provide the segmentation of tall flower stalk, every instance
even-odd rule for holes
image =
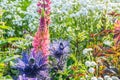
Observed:
[[[50,0],[39,0],[38,5],[37,3],[38,8],[38,12],[40,15],[40,21],[38,29],[34,37],[34,39],[32,43],[33,46],[36,53],[39,51],[40,51],[44,54],[42,55],[49,55],[49,50],[48,52],[49,45],[49,41],[50,43],[49,38],[49,28],[48,27],[50,23],[50,15],[49,17],[50,13],[50,2],[51,4]]]

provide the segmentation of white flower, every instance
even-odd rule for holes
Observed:
[[[90,2],[90,0],[79,0],[80,4],[83,5],[88,5]]]
[[[73,14],[70,14],[71,19],[72,18],[76,16],[75,13],[71,13]]]
[[[89,78],[89,76],[87,75],[85,75],[85,78]]]
[[[80,15],[80,14],[84,16],[87,16],[88,12],[88,10],[87,9],[83,7],[83,9],[82,7],[78,13],[77,13],[79,17]]]
[[[93,60],[91,63],[91,66],[96,66],[97,65]]]
[[[103,43],[106,45],[111,46],[112,44],[112,42],[108,40],[105,40]]]
[[[14,36],[15,34],[14,35],[14,30],[10,31],[8,33],[9,36]]]
[[[85,64],[88,68],[89,67],[91,66],[91,62],[90,61],[86,61]]]
[[[11,19],[13,17],[10,15],[8,15],[4,18]]]
[[[30,35],[26,35],[25,38],[27,40],[28,40],[32,41],[33,39],[34,38]]]
[[[108,80],[110,77],[111,76],[105,75],[104,78],[106,80]]]
[[[92,48],[85,48],[83,51],[83,53],[84,55],[93,50]]]
[[[91,80],[97,80],[97,78],[96,77],[92,77]]]
[[[91,67],[90,67],[88,71],[91,73],[94,73],[95,71],[95,69]]]
[[[102,77],[98,77],[98,80],[103,80],[103,78]]]
[[[97,64],[93,61],[86,61],[85,64],[87,67],[96,66]]]
[[[106,7],[104,4],[98,4],[93,6],[95,7],[95,8],[101,11],[107,8]]]
[[[112,80],[112,78],[108,78],[105,80]]]
[[[119,80],[119,78],[115,76],[110,77],[113,79],[111,80]]]

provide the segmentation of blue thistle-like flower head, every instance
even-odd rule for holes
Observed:
[[[54,41],[53,42],[50,46],[50,50],[51,54],[55,56],[55,58],[60,59],[62,55],[65,55],[70,52],[69,47],[69,42],[67,41],[65,41],[61,39],[62,40],[58,40]]]
[[[63,71],[64,70],[66,66],[65,67],[67,59],[67,58],[69,54],[68,54],[70,51],[69,45],[69,41],[66,41],[61,39],[59,40],[53,41],[50,46],[50,51],[51,55],[50,56],[51,62],[50,62],[52,74],[51,79],[53,79],[54,80],[54,79],[57,74],[57,73],[59,70]]]
[[[48,68],[47,67],[47,56],[42,56],[42,53],[40,52],[35,54],[34,51],[33,53],[32,51],[30,55],[25,52],[23,53],[22,54],[22,59],[18,58],[20,59],[17,59],[18,62],[16,66],[20,73],[20,75],[24,76],[23,75],[25,76],[23,77],[31,78],[35,78],[35,79],[39,76],[40,77],[41,75],[41,79],[43,77],[44,78],[48,76],[46,72]],[[27,80],[26,78],[25,80]],[[45,74],[42,74],[43,73]]]

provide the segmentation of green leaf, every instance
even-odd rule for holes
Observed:
[[[8,38],[7,41],[10,42],[18,40],[25,40],[23,38],[15,37],[11,38]]]
[[[3,60],[3,62],[7,62],[17,58],[21,56],[17,55],[13,55],[15,56],[10,57],[12,56],[5,58],[7,59]]]
[[[70,57],[73,61],[77,62],[77,60],[74,54],[71,54]]]
[[[3,29],[12,30],[12,28],[8,26],[4,26],[0,25],[0,28]]]
[[[5,40],[0,40],[0,46],[2,46],[6,44],[8,42]]]
[[[5,66],[5,64],[4,63],[0,63],[0,69],[4,68]]]

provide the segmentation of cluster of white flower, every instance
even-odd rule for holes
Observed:
[[[104,1],[99,0],[95,1],[97,0],[58,0],[60,1],[56,0],[52,0],[52,12],[58,14],[63,14],[63,13],[68,15],[69,14],[71,18],[72,17],[77,17],[81,15],[82,15],[86,16],[88,13],[90,9],[92,12],[96,12],[96,10],[100,10],[101,11],[107,9],[109,12],[115,10],[113,9],[118,10],[119,10],[120,4],[118,3],[114,3],[109,0],[102,0]],[[78,9],[76,12],[74,8],[77,4],[78,5]],[[68,13],[71,11],[72,11],[74,12],[70,14]]]
[[[23,20],[20,16],[16,14],[17,15],[14,15],[15,20],[14,18],[12,21],[14,25],[23,26],[23,21],[22,23]]]
[[[28,27],[32,30],[30,31],[34,31],[37,27],[35,26],[38,26],[39,20],[39,16],[37,12],[37,5],[36,5],[38,0],[30,0],[32,1],[31,4],[27,7],[27,11],[25,12],[26,16],[23,18],[26,20],[28,20]]]
[[[24,34],[24,39],[13,42],[12,46],[18,47],[24,49],[27,47],[31,46],[33,38],[31,35],[27,34],[25,36]]]
[[[119,80],[119,78],[115,76],[109,77],[111,76],[106,75],[106,76],[103,77],[105,78],[100,77],[96,78],[98,77],[92,77],[91,80]]]
[[[92,77],[91,80],[97,80],[97,77]]]
[[[83,28],[81,27],[87,27],[86,23],[87,24],[89,25],[89,22],[84,22],[91,18],[91,20],[94,20],[91,23],[93,22],[94,24],[95,22],[98,23],[97,20],[98,22],[103,15],[102,14],[105,9],[107,9],[108,13],[115,10],[118,10],[120,5],[119,3],[113,3],[108,0],[103,0],[105,1],[101,0],[50,0],[52,1],[51,8],[51,22],[50,29],[51,27],[53,31],[56,32],[62,31],[64,29],[61,27],[67,27],[66,32],[66,33],[62,35],[69,35],[68,37],[72,40],[74,40],[76,35],[76,34],[75,30],[77,26],[79,27]],[[88,51],[84,50],[83,54],[87,52]],[[77,24],[74,24],[75,20]],[[93,29],[89,27],[88,27],[88,29]],[[91,32],[94,30],[90,30]],[[72,27],[76,26],[75,28]],[[88,34],[87,30],[86,33]],[[110,21],[112,21],[111,18]],[[71,26],[71,30],[70,28]],[[84,29],[80,29],[82,30]]]
[[[62,18],[65,18],[66,16],[73,17],[79,17],[81,15],[85,16],[89,13],[89,9],[90,10],[94,12],[97,12],[95,11],[96,9],[101,10],[106,9],[106,4],[104,3],[108,2],[108,10],[111,11],[113,10],[113,8],[118,10],[120,6],[120,4],[118,3],[113,3],[108,0],[105,0],[101,2],[100,0],[72,0],[51,0],[52,4],[51,5],[51,10],[52,14],[51,15],[52,21],[54,21],[52,24],[55,24],[56,25],[54,20],[55,17],[58,16],[62,16]],[[20,3],[26,0],[17,0],[13,1],[7,0],[3,0],[0,2],[0,6],[8,12],[10,13],[4,17],[7,19],[12,19],[13,24],[19,26],[26,26],[26,25],[31,29],[29,30],[34,31],[38,25],[39,21],[38,21],[39,16],[36,11],[37,11],[37,5],[36,5],[38,0],[28,0],[32,3],[27,7],[26,11],[21,9],[20,5],[21,6],[23,5]],[[19,15],[20,14],[24,14],[24,17]],[[77,7],[77,9],[73,9],[76,7]],[[64,16],[60,15],[63,14]],[[116,0],[114,2],[116,1],[117,2]],[[28,22],[25,22],[26,21]]]
[[[88,68],[89,66],[88,72],[90,73],[94,73],[95,71],[94,67],[97,65],[96,62],[92,61],[86,61],[85,64]]]
[[[74,0],[58,0],[60,1],[56,0],[52,0],[51,8],[51,12],[55,14],[64,14],[62,13],[67,14],[68,14],[68,11],[72,9],[72,5],[74,4]]]
[[[89,73],[94,73],[95,71],[96,70],[92,67],[91,66],[88,70]]]
[[[87,67],[96,66],[97,65],[96,62],[92,61],[86,61],[85,64]]]
[[[85,55],[94,50],[91,48],[85,48],[83,51],[84,56]]]
[[[6,16],[5,15],[5,19],[9,19],[13,22],[11,24],[15,25],[16,27],[19,26],[28,26],[32,32],[33,31],[37,28],[36,25],[37,27],[39,22],[38,19],[39,21],[39,16],[37,12],[37,4],[38,0],[29,0],[30,4],[30,5],[27,6],[26,10],[20,8],[23,8],[20,6],[24,6],[25,5],[21,3],[26,0],[16,0],[12,1],[8,0],[3,0],[0,2],[0,6],[4,9],[5,9],[6,12],[8,12]]]
[[[8,36],[14,36],[14,30],[10,30],[8,33]]]

